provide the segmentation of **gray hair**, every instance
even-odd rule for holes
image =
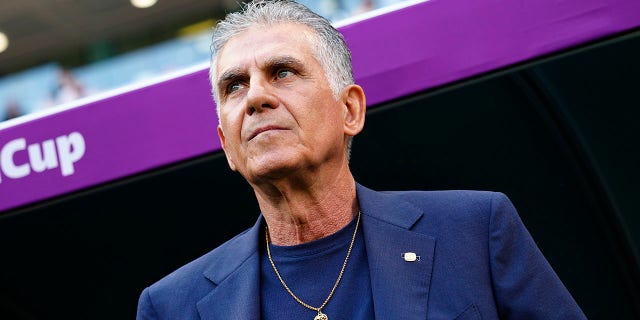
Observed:
[[[216,72],[218,55],[229,40],[246,30],[254,26],[266,26],[281,23],[296,23],[310,27],[318,41],[314,41],[314,54],[323,68],[334,96],[337,98],[344,87],[354,83],[351,60],[351,54],[342,36],[327,19],[315,13],[305,6],[290,0],[256,0],[244,4],[240,11],[230,13],[216,25],[213,31],[211,50],[212,54],[209,74],[214,101],[219,104],[219,94],[216,84]],[[217,107],[218,117],[220,114],[219,107]]]

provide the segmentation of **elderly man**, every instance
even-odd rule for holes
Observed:
[[[240,173],[253,189],[262,213],[254,226],[205,255],[180,268],[143,291],[139,301],[137,319],[511,319],[585,319],[584,315],[536,246],[507,197],[500,193],[476,191],[408,192],[377,192],[357,184],[349,168],[350,143],[364,127],[366,104],[364,90],[353,82],[350,53],[342,37],[325,19],[292,1],[254,1],[244,6],[242,11],[230,14],[216,26],[213,38],[213,55],[210,76],[219,119],[218,133],[230,168]]]

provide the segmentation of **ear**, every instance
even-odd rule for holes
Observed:
[[[359,85],[353,84],[346,87],[343,92],[342,99],[344,106],[344,111],[343,115],[344,119],[344,133],[350,136],[354,136],[360,133],[364,127],[366,107],[366,98],[363,90]]]
[[[225,154],[228,164],[232,171],[237,171],[236,167],[234,163],[233,159],[227,149],[226,143],[226,139],[223,131],[221,125],[217,125],[217,132],[221,142],[221,145]]]

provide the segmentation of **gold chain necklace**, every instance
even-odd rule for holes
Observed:
[[[284,287],[291,296],[299,303],[305,307],[314,311],[317,311],[318,313],[314,320],[328,320],[328,316],[321,311],[327,304],[333,295],[341,280],[343,275],[352,250],[355,241],[360,220],[361,213],[359,210],[354,232],[349,246],[348,251],[342,266],[341,270],[337,279],[334,285],[329,294],[320,307],[314,307],[304,302],[294,294],[285,282],[279,272],[272,258],[269,246],[269,238],[268,227],[265,228],[267,250],[268,256],[269,261],[279,280]]]

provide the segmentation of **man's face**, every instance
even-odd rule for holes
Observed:
[[[219,92],[220,124],[218,132],[231,169],[239,171],[250,182],[259,183],[265,179],[277,179],[296,174],[313,173],[320,165],[338,166],[344,156],[344,136],[343,123],[346,111],[343,104],[333,95],[322,66],[313,54],[311,28],[298,24],[279,24],[266,27],[254,27],[232,38],[223,48],[218,57],[215,84]]]

